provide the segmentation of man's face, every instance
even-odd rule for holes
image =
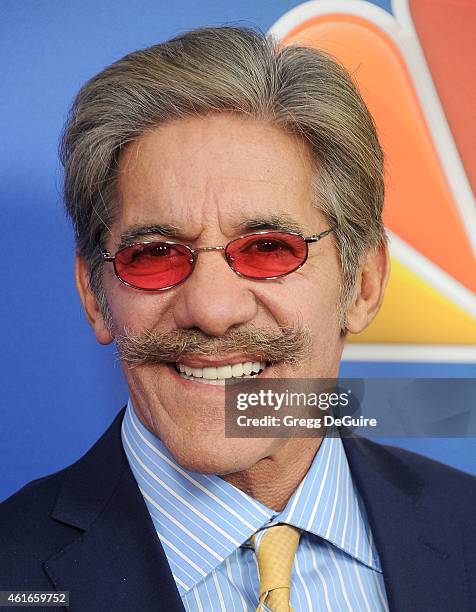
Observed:
[[[144,135],[126,148],[119,162],[118,189],[120,212],[106,245],[110,252],[115,253],[121,237],[133,228],[166,225],[177,227],[177,236],[165,238],[196,247],[224,245],[238,236],[251,232],[249,223],[282,217],[309,236],[330,228],[324,217],[312,204],[313,170],[308,146],[295,137],[267,124],[228,114],[173,121]],[[232,330],[253,327],[278,333],[281,327],[301,326],[309,330],[312,341],[311,354],[296,366],[280,363],[266,367],[261,377],[336,377],[342,349],[338,306],[341,278],[338,255],[332,234],[323,241],[309,246],[309,259],[297,272],[273,281],[255,281],[238,276],[228,267],[222,251],[200,252],[194,272],[183,284],[164,292],[147,292],[133,289],[118,281],[111,265],[105,265],[104,286],[114,324],[114,334],[173,331],[195,329],[218,339]],[[224,439],[224,387],[183,379],[172,364],[131,366],[123,365],[134,407],[144,425],[162,440],[179,463],[193,471],[223,474],[246,469],[286,444],[286,439]],[[180,363],[196,368],[257,361],[257,356],[233,351],[226,354],[184,355]],[[164,238],[158,235],[142,238],[149,240]]]

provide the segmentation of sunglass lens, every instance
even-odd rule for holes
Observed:
[[[115,258],[115,269],[118,276],[126,283],[137,288],[149,290],[157,290],[169,288],[183,282],[191,272],[193,265],[193,255],[186,246],[178,244],[172,244],[164,242],[153,242],[155,243],[133,245],[118,252]]]
[[[292,234],[276,232],[271,232],[267,234],[257,234],[238,239],[230,242],[226,250],[227,258],[232,268],[241,275],[256,279],[264,279],[282,276],[294,271],[306,261],[307,253],[307,244],[301,236]]]

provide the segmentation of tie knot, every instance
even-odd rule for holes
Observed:
[[[290,525],[280,524],[269,528],[258,538],[258,532],[252,536],[251,541],[257,557],[260,579],[260,603],[258,610],[263,602],[275,612],[290,612],[289,601],[292,568],[300,536],[300,530]]]

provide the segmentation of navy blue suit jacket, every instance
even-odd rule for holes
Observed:
[[[71,466],[55,474],[33,481],[0,505],[0,590],[62,590],[70,592],[70,609],[74,612],[121,612],[184,611],[183,606],[163,550],[122,448],[120,429],[124,410],[122,410],[107,431],[85,456]],[[401,612],[476,612],[476,478],[425,458],[399,449],[381,446],[361,438],[344,438],[345,448],[353,476],[365,503],[383,568],[390,611]]]

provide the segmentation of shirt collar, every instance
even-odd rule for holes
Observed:
[[[324,438],[307,474],[289,500],[285,508],[276,518],[276,522],[288,523],[322,538],[331,543],[362,563],[380,572],[382,570],[363,502],[353,481],[342,441],[335,429],[333,435]]]
[[[122,425],[121,433],[124,449],[132,471],[145,501],[181,594],[191,589],[261,528],[280,522],[288,523],[327,540],[364,564],[381,571],[377,553],[373,543],[364,508],[353,483],[341,438],[325,438],[307,474],[281,513],[275,512],[216,475],[207,475],[191,472],[178,465],[161,441],[142,425],[129,401]]]

